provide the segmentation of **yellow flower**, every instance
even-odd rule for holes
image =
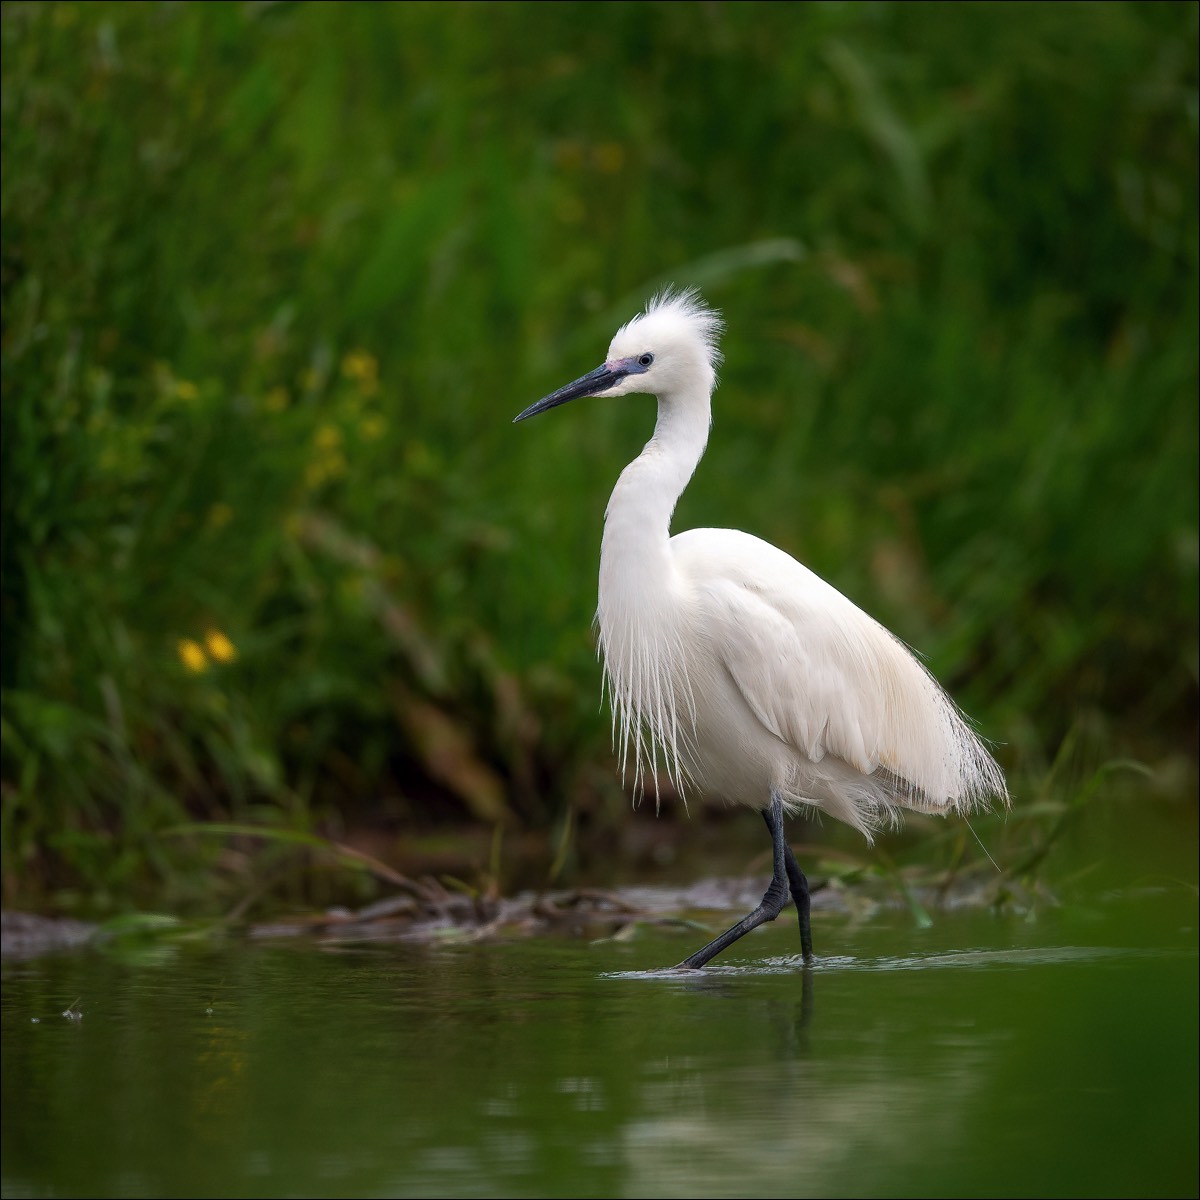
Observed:
[[[335,450],[341,445],[343,438],[341,430],[334,425],[324,424],[314,434],[314,444],[323,451]]]
[[[327,482],[338,478],[346,472],[347,460],[340,451],[334,450],[323,453],[308,464],[305,469],[305,481],[310,489],[315,489]]]
[[[383,436],[386,431],[387,423],[383,417],[378,415],[370,415],[363,419],[360,427],[362,436],[368,440],[377,440]]]
[[[207,516],[207,522],[210,528],[219,529],[227,525],[234,515],[234,511],[231,506],[223,502],[217,502],[210,507]]]
[[[606,174],[614,174],[620,172],[624,165],[626,156],[624,147],[619,143],[609,141],[601,143],[594,148],[593,160],[598,170]]]
[[[229,663],[235,661],[238,656],[237,649],[230,639],[222,632],[216,629],[210,629],[205,636],[205,644],[211,657],[220,663]]]
[[[281,386],[276,386],[269,391],[263,401],[265,409],[270,412],[282,412],[288,407],[290,398],[286,389]]]
[[[195,383],[185,380],[178,380],[175,384],[175,393],[178,398],[186,402],[190,402],[196,400],[199,396],[199,390]]]
[[[181,639],[177,644],[177,650],[182,663],[187,670],[195,674],[203,673],[208,668],[208,660],[204,650],[199,643],[191,639]]]
[[[378,363],[368,351],[357,349],[347,353],[342,360],[342,372],[346,377],[359,380],[374,379],[378,374]]]
[[[363,395],[372,395],[378,388],[378,362],[368,351],[357,349],[347,353],[342,360],[341,368],[344,376],[354,380],[359,384],[359,389]]]

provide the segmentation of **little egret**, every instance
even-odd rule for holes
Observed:
[[[581,397],[649,393],[657,397],[657,420],[652,438],[621,474],[606,509],[600,561],[597,621],[605,676],[623,768],[632,761],[636,781],[663,768],[682,793],[688,783],[726,800],[761,810],[773,841],[773,877],[759,905],[742,920],[678,965],[698,969],[752,929],[777,917],[791,895],[798,914],[803,960],[812,961],[809,884],[784,836],[784,816],[808,804],[871,836],[881,824],[897,822],[904,808],[939,814],[967,812],[993,798],[1009,802],[1003,774],[950,698],[905,645],[826,582],[772,544],[734,529],[696,529],[670,536],[671,514],[707,447],[722,320],[693,290],[666,290],[615,334],[604,364],[525,409],[517,422]]]

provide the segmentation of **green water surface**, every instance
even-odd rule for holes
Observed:
[[[926,930],[898,911],[857,928],[849,918],[822,914],[815,925],[821,957],[809,973],[798,968],[791,922],[762,930],[702,974],[661,971],[693,947],[697,932],[647,929],[629,943],[561,940],[321,948],[307,942],[92,951],[5,965],[3,980],[3,1195],[8,1196],[689,1196],[895,1196],[1195,1195],[1197,1188],[1197,956],[1195,889],[1170,881],[1036,914],[940,913]]]

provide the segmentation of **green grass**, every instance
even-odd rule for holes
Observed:
[[[221,820],[330,836],[367,815],[396,829],[461,818],[537,828],[619,803],[590,632],[601,516],[611,482],[650,431],[650,401],[585,407],[513,430],[517,410],[600,360],[612,332],[662,280],[700,283],[730,323],[712,445],[676,521],[746,527],[798,555],[919,649],[992,740],[1020,792],[1033,796],[1069,734],[1083,749],[1082,779],[1114,757],[1194,773],[1197,667],[1197,6],[1193,4],[653,4],[11,4],[3,14],[3,881],[5,901],[209,908],[224,861],[213,839],[160,837],[184,821]]]

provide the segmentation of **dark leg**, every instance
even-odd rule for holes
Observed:
[[[790,870],[787,859],[795,866],[795,860],[784,840],[782,802],[778,795],[773,795],[770,807],[763,812],[772,835],[774,851],[774,870],[772,880],[759,905],[749,914],[735,925],[679,964],[677,969],[703,967],[713,958],[747,933],[764,923],[776,919],[788,899]],[[807,916],[808,888],[804,881],[804,915]],[[802,882],[804,878],[796,866],[796,872]],[[802,940],[805,927],[802,923]],[[798,909],[801,902],[797,900]]]
[[[810,894],[808,882],[790,847],[785,844],[785,859],[791,894],[798,914],[803,962],[806,966],[811,965],[813,958],[812,940],[810,924]]]

